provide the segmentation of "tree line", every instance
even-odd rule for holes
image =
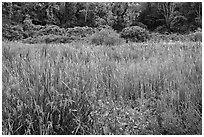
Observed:
[[[3,24],[13,23],[22,24],[26,17],[30,16],[29,17],[34,25],[56,25],[63,28],[72,28],[76,26],[85,27],[83,26],[93,27],[97,27],[102,25],[106,25],[111,27],[115,30],[119,32],[125,27],[134,26],[139,26],[147,29],[150,31],[166,32],[185,33],[196,30],[198,28],[202,28],[202,2],[9,2],[2,2],[2,14]]]

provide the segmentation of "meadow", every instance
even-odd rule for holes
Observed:
[[[178,42],[166,42],[162,41],[158,42],[128,43],[114,46],[108,46],[102,45],[96,46],[82,42],[78,42],[66,44],[27,44],[19,42],[14,42],[2,41],[2,134],[7,135],[19,134],[34,135],[105,135],[145,135],[176,134],[183,135],[202,134],[202,43],[189,41]]]

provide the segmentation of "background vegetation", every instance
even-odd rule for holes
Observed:
[[[120,33],[124,28],[128,28],[132,26],[142,27],[140,28],[146,29],[151,32],[168,33],[168,34],[173,33],[186,34],[193,31],[197,30],[198,28],[202,28],[202,2],[165,2],[161,3],[153,2],[109,2],[105,3],[89,2],[80,2],[76,3],[62,2],[14,2],[10,3],[6,2],[2,2],[2,15],[3,33],[3,37],[11,40],[31,38],[35,35],[39,36],[39,35],[46,35],[51,33],[57,35],[67,35],[67,29],[70,35],[71,30],[71,35],[78,36],[78,34],[84,36],[93,29],[103,28],[105,26],[114,30]],[[61,39],[66,39],[61,41],[69,42],[68,38],[58,38]],[[75,38],[71,38],[72,41]],[[87,31],[87,27],[89,28]],[[83,33],[81,34],[81,30]]]

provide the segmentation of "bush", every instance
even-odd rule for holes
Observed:
[[[40,30],[45,28],[45,26],[42,26],[33,24],[31,19],[29,18],[28,18],[24,20],[23,23],[23,29],[25,32],[27,36],[26,39],[28,37],[32,37],[36,35],[38,35],[38,33]]]
[[[120,39],[120,35],[113,30],[111,29],[105,29],[107,28],[103,29],[97,32],[90,37],[90,41],[92,44],[99,45],[110,45],[108,46],[113,45],[120,44],[122,40]]]
[[[167,34],[169,35],[165,34],[155,33],[151,33],[150,37],[150,41],[158,42],[163,41],[167,42],[172,41],[179,41],[184,42],[191,41],[193,40],[193,36],[192,34],[190,35],[184,34],[184,35],[177,33]]]
[[[98,31],[101,31],[103,29],[110,29],[111,31],[112,27],[108,25],[99,25],[97,28]]]
[[[123,29],[121,33],[121,37],[126,39],[127,40],[134,42],[143,42],[147,40],[148,38],[149,40],[149,32],[145,29],[138,26],[130,26],[132,27],[127,27]]]
[[[189,40],[186,36],[181,34],[174,33],[172,34],[167,35],[168,39],[174,41],[181,41],[186,42],[184,41],[189,41]]]
[[[38,31],[34,31],[33,28],[29,33],[29,38],[25,39],[24,42],[27,43],[62,43],[70,43],[74,41],[85,40],[85,36],[86,37],[89,35],[93,34],[93,33],[95,30],[89,27],[78,27],[65,29],[55,25],[47,25],[47,26],[43,28]]]
[[[190,33],[188,36],[191,41],[201,41],[202,43],[202,31],[203,30],[199,29],[193,33]]]
[[[167,31],[169,31],[165,25],[161,26],[159,26],[153,31],[158,33],[165,34],[169,32]]]
[[[93,28],[89,27],[73,27],[75,28],[70,28],[66,29],[66,35],[71,36],[75,36],[86,37],[93,34],[94,32],[95,34],[95,30]]]
[[[48,35],[52,34],[57,35],[65,35],[66,34],[66,30],[63,28],[58,27],[60,26],[52,25],[47,25],[46,27],[39,30],[36,34],[37,36],[42,35],[40,36],[44,35]]]
[[[134,24],[136,25],[134,26],[138,26],[142,28],[147,29],[147,25],[144,24],[140,22],[138,22]]]
[[[165,40],[166,41],[167,40],[167,36],[163,34],[161,34],[157,32],[154,32],[150,34],[150,40],[156,42],[160,42],[158,41]]]
[[[58,35],[50,34],[51,35],[46,35],[35,37],[31,38],[33,37],[26,38],[28,39],[23,40],[24,43],[28,43],[32,44],[39,43],[72,43],[70,42],[80,40],[80,37],[74,36],[70,36],[72,37]]]
[[[18,40],[23,38],[27,36],[26,35],[23,30],[23,28],[19,25],[11,25],[5,24],[4,26],[3,24],[2,30],[2,34],[3,38],[10,40]]]

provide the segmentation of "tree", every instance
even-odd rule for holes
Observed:
[[[125,20],[124,18],[128,8],[128,3],[116,2],[117,3],[112,3],[111,8],[113,10],[111,10],[113,14],[114,18],[115,22],[114,20],[113,28],[118,31],[120,31],[125,27],[125,23],[124,19]]]
[[[156,3],[150,2],[146,2],[148,3],[142,3],[141,7],[141,11],[138,17],[138,22],[141,22],[146,25],[148,29],[152,31],[152,30],[156,29],[159,25],[164,25],[159,22],[158,23],[158,19],[162,18],[158,11]]]
[[[134,2],[130,2],[129,4],[128,2],[128,8],[126,13],[124,19],[126,26],[124,27],[128,27],[132,25],[137,25],[138,21],[139,23],[138,19],[140,18],[138,18],[142,10],[142,7],[143,3]]]
[[[130,26],[139,26],[147,28],[152,31],[156,29],[158,31],[158,27],[170,32],[185,32],[182,30],[194,30],[202,26],[202,2],[186,2],[182,3],[170,2],[162,2],[158,3],[154,2],[104,2],[106,3],[98,2],[75,2],[77,3],[69,2],[6,2],[2,2],[2,15],[3,23],[22,24],[26,16],[29,15],[33,23],[37,25],[40,24],[44,25],[47,24],[52,24],[67,28],[68,27],[83,26],[96,27],[102,25],[107,25],[111,26],[114,30],[120,31],[124,28]]]
[[[75,3],[69,2],[65,2],[64,10],[63,14],[63,18],[61,19],[63,19],[62,26],[67,28],[68,27],[74,27],[77,19],[76,18],[75,14],[76,12],[76,6],[75,8],[76,4]]]
[[[9,4],[9,19],[11,20],[12,19],[13,11],[13,5],[11,1]]]
[[[178,11],[174,9],[176,9],[176,4],[178,3],[172,2],[161,2],[163,3],[158,3],[157,6],[159,11],[164,18],[160,19],[160,21],[164,22],[164,24],[168,31],[172,31],[170,32],[174,31],[174,29],[177,24],[187,20],[185,17],[186,16],[180,15],[182,14]]]
[[[191,5],[192,8],[190,9],[192,9],[191,12],[194,16],[194,18],[193,18],[196,24],[195,25],[202,28],[202,3],[200,2],[192,2]]]

